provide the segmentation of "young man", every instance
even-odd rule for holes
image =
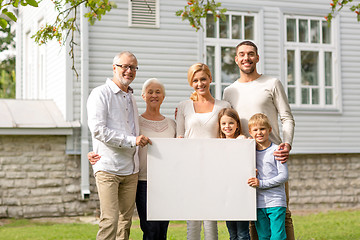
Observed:
[[[240,78],[224,90],[224,100],[228,101],[234,109],[238,112],[245,134],[249,137],[248,129],[248,119],[256,113],[262,113],[266,114],[272,127],[272,131],[269,137],[272,142],[280,146],[274,153],[276,159],[282,162],[286,162],[288,158],[293,138],[295,122],[283,87],[279,79],[257,73],[256,66],[260,58],[258,54],[257,46],[252,41],[243,41],[236,48],[236,53],[235,60],[240,70]],[[288,240],[295,240],[293,226],[291,217],[291,213],[287,208],[286,223],[286,231]],[[252,226],[250,232],[252,240],[257,240],[255,227]],[[282,124],[282,131],[283,141],[281,141],[278,121],[279,116]],[[287,198],[288,200],[288,188],[286,183]]]
[[[255,223],[256,229],[260,240],[271,239],[286,240],[285,221],[286,209],[287,203],[286,205],[285,183],[288,179],[288,171],[286,163],[280,163],[280,161],[275,160],[274,153],[278,146],[274,144],[269,140],[269,136],[272,130],[268,119],[265,114],[259,113],[251,117],[248,123],[249,133],[256,142],[256,161],[257,177],[249,178],[248,183],[249,185],[257,188],[257,220]]]
[[[139,132],[138,113],[136,104],[130,85],[135,78],[138,63],[136,57],[131,53],[125,51],[115,56],[113,63],[113,79],[107,79],[106,83],[94,89],[89,96],[87,104],[88,118],[88,123],[92,136],[94,152],[101,156],[101,160],[97,161],[93,166],[98,192],[101,213],[97,240],[116,240],[129,239],[131,222],[135,206],[135,198],[138,179],[139,163],[137,145],[142,147],[151,142],[148,138],[142,135],[138,136]]]

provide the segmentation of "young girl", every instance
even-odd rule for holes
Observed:
[[[235,109],[229,108],[224,108],[219,111],[218,118],[218,127],[219,131],[218,134],[218,138],[236,138],[243,139],[247,138],[243,134],[242,132],[240,120],[238,114]]]
[[[218,134],[218,138],[236,139],[243,139],[247,138],[242,134],[241,124],[238,114],[235,109],[229,108],[225,108],[219,111],[218,118],[218,127],[219,131]],[[249,229],[249,221],[225,221],[229,232],[230,240],[250,240]]]

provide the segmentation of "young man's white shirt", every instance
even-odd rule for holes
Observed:
[[[224,90],[224,100],[228,101],[234,109],[238,112],[243,130],[244,134],[248,137],[250,137],[248,130],[248,119],[253,115],[257,113],[262,113],[266,114],[272,127],[272,131],[270,134],[270,140],[276,144],[280,144],[282,142],[292,144],[293,139],[295,122],[282,84],[279,79],[264,75],[262,75],[258,78],[250,82],[241,83],[236,81]],[[282,124],[283,141],[281,140],[278,122],[278,117],[280,117]]]

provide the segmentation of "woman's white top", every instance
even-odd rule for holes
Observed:
[[[181,102],[178,107],[177,118],[176,117],[177,129],[177,136],[182,136],[185,138],[216,138],[218,131],[218,114],[221,109],[226,108],[230,108],[230,104],[225,101],[215,99],[214,107],[212,111],[204,115],[197,114],[195,111],[193,101],[189,99]]]

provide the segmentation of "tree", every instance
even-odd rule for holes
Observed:
[[[335,14],[342,10],[344,6],[348,6],[350,10],[356,14],[357,21],[360,22],[360,3],[353,3],[353,0],[332,0],[330,4],[331,8],[331,11],[325,18],[328,22],[330,24]]]
[[[33,36],[35,40],[39,45],[46,44],[49,40],[56,39],[61,44],[63,44],[70,34],[72,38],[69,44],[73,45],[73,40],[74,32],[79,30],[76,21],[80,5],[83,4],[87,7],[88,11],[85,16],[92,26],[96,21],[100,21],[103,16],[114,8],[116,8],[116,4],[112,1],[106,0],[51,0],[58,13],[55,22],[46,24],[45,26],[38,30],[36,34]],[[201,19],[206,17],[208,12],[219,18],[227,9],[221,9],[221,3],[216,3],[215,0],[189,0],[183,9],[176,12],[177,17],[181,15],[183,20],[188,20],[191,26],[198,30],[202,27]],[[17,19],[14,10],[9,10],[10,5],[13,9],[17,9],[20,5],[25,6],[29,5],[37,8],[41,0],[9,0],[5,3],[4,0],[0,0],[0,8],[3,15],[7,17],[7,19],[0,17],[0,26],[4,29],[8,25],[8,21],[12,21],[16,22]]]
[[[226,9],[221,9],[221,2],[217,3],[213,0],[209,1],[197,0],[189,0],[186,6],[185,4],[184,10],[178,10],[176,13],[177,16],[181,16],[183,21],[188,20],[191,26],[196,29],[197,32],[200,28],[203,28],[201,21],[202,18],[206,18],[207,14],[209,13],[213,15],[215,22],[219,18],[221,18],[225,20],[225,16],[224,13],[228,10]]]
[[[0,63],[0,98],[15,98],[15,89],[16,85],[15,70],[15,56],[10,57],[12,58],[8,58],[4,60]]]
[[[76,44],[74,41],[74,35],[75,31],[79,31],[79,27],[76,23],[79,10],[79,6],[83,4],[87,7],[88,11],[84,16],[88,19],[89,22],[92,26],[96,21],[100,21],[102,17],[114,8],[116,8],[116,4],[112,1],[106,0],[51,0],[58,13],[56,20],[52,23],[47,23],[32,36],[37,44],[41,45],[46,43],[51,40],[56,39],[60,44],[64,44],[70,35],[69,43],[70,47],[69,54],[73,61],[72,68],[77,76],[78,76],[75,66],[74,59],[74,47]],[[206,17],[208,12],[214,15],[215,21],[219,18],[224,16],[225,9],[221,9],[221,3],[216,3],[215,0],[189,0],[183,9],[176,12],[176,16],[181,16],[183,20],[188,20],[191,26],[197,31],[202,28],[201,19]],[[8,22],[11,21],[17,22],[17,18],[14,10],[18,9],[19,5],[37,7],[42,0],[0,0],[0,7],[3,17],[0,17],[0,26],[4,29],[8,26]]]
[[[9,55],[4,57],[6,58],[0,62],[0,98],[15,98],[15,57],[13,53]],[[7,50],[15,48],[14,35],[9,25],[4,29],[0,28],[0,35],[1,33],[0,42],[0,52],[4,54]]]
[[[58,11],[58,15],[54,23],[47,24],[33,36],[38,44],[46,44],[49,40],[56,39],[60,42],[60,44],[64,43],[69,35],[73,36],[74,32],[78,30],[78,26],[76,24],[76,20],[78,13],[78,8],[82,3],[90,10],[84,15],[92,25],[96,21],[100,21],[103,16],[114,8],[116,8],[116,4],[112,1],[106,0],[51,0],[54,4],[55,9]],[[188,0],[183,10],[176,11],[176,16],[181,16],[183,20],[189,21],[190,25],[198,31],[202,27],[201,19],[206,17],[209,12],[213,15],[215,20],[219,18],[224,18],[225,9],[221,9],[221,3],[214,0]],[[0,17],[0,25],[2,29],[5,29],[10,21],[16,22],[17,18],[14,11],[18,9],[19,5],[37,7],[42,0],[0,0],[0,9],[2,14]],[[356,13],[357,20],[360,21],[360,17],[359,13],[360,9],[360,3],[352,4],[353,0],[332,0],[331,4],[331,11],[326,18],[329,23],[330,23],[335,14],[341,10],[346,5],[350,6],[350,10]],[[74,42],[70,40],[71,49],[73,49]]]

